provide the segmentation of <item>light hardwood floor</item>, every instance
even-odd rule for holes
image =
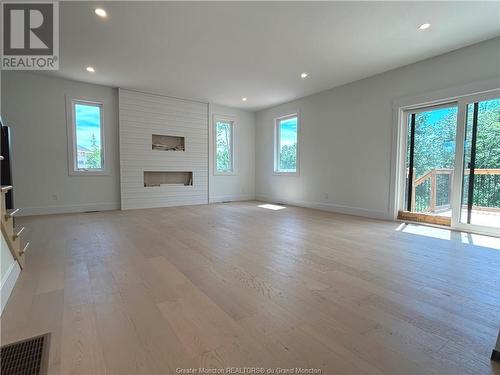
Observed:
[[[500,373],[499,366],[488,361],[500,324],[500,251],[461,243],[455,234],[450,241],[395,231],[399,224],[292,207],[277,211],[261,209],[256,201],[202,206],[33,217],[21,219],[30,231],[32,247],[23,271],[1,319],[2,344],[37,334],[52,332],[50,374],[176,374],[176,368],[209,367],[319,368],[326,374],[483,374]]]

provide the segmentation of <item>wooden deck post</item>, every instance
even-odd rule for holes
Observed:
[[[431,212],[435,211],[436,207],[436,202],[437,188],[436,183],[437,185],[436,171],[434,168],[431,172],[431,188],[430,205],[429,209]]]
[[[415,180],[416,182],[416,173],[415,168],[413,168],[412,179],[412,193],[411,191],[412,197],[411,195],[412,205],[411,203],[412,210],[416,210],[415,204],[416,194],[416,185]]]

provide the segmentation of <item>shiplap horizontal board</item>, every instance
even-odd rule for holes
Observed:
[[[152,149],[151,144],[151,138],[148,143],[145,139],[136,138],[136,142],[131,141],[123,142],[123,144],[129,146],[133,146],[138,149],[143,149],[150,150]],[[191,152],[196,150],[205,151],[208,149],[205,145],[197,142],[199,141],[193,142],[189,137],[185,143],[185,152]],[[169,152],[171,151],[159,150],[153,150],[158,152],[156,154],[161,154],[165,152]],[[134,152],[132,150],[127,148],[126,153]],[[173,151],[179,153],[177,154],[182,154],[182,151]]]
[[[181,136],[185,138],[189,138],[190,136],[194,136],[195,140],[198,135],[200,130],[199,128],[192,128],[186,127],[182,134],[174,134],[178,132],[178,127],[170,126],[161,127],[159,125],[154,127],[149,125],[149,129],[154,132],[157,131],[153,134],[163,135],[165,134],[157,134],[163,132],[167,132],[175,136]],[[145,134],[143,133],[144,125],[140,124],[136,126],[135,123],[130,123],[126,131],[130,136],[134,136],[145,137]]]
[[[200,149],[192,150],[191,152],[173,151],[163,151],[151,150],[151,148],[137,147],[132,148],[137,152],[153,151],[155,154],[152,155],[151,158],[152,159],[164,162],[171,160],[177,160],[181,158],[184,159],[194,159],[199,158],[200,155],[204,156],[208,151]],[[128,154],[123,156],[131,160],[145,160],[142,158],[135,158],[134,154]]]
[[[173,161],[165,162],[154,160],[133,161],[128,163],[128,171],[135,174],[140,173],[144,171],[167,172],[191,172],[196,173],[196,176],[199,176],[202,171],[205,167],[202,163],[198,162],[191,161],[188,159],[179,159],[178,162]],[[178,164],[183,163],[189,163],[189,167],[183,166]],[[126,170],[123,174],[124,176],[128,174]],[[147,162],[147,166],[143,165]]]
[[[190,147],[189,150],[183,151],[172,151],[152,150],[151,146],[147,147],[143,145],[135,145],[127,143],[122,144],[128,148],[127,152],[124,156],[130,156],[134,158],[137,152],[153,151],[154,153],[150,156],[159,160],[168,160],[176,157],[189,158],[199,156],[196,154],[201,154],[205,155],[207,153],[207,149],[203,149],[200,145]]]
[[[127,129],[130,131],[134,131],[139,132],[143,128],[145,124],[153,130],[159,131],[170,131],[175,133],[179,131],[179,125],[182,125],[183,129],[182,134],[189,134],[193,133],[196,135],[200,130],[200,125],[192,122],[180,122],[174,123],[170,122],[168,123],[158,119],[158,122],[148,121],[150,122],[140,121],[134,121],[128,120],[123,122],[127,124]]]
[[[132,183],[130,182],[135,182],[133,179],[138,176],[142,176],[143,178],[143,172],[145,172],[141,170],[138,170],[134,171],[128,171],[123,174],[124,178],[124,183],[127,182]],[[196,173],[196,171],[194,171],[193,179],[194,178],[198,180],[203,180],[201,179],[207,180],[208,176],[204,174],[200,173]],[[174,168],[170,168],[166,171],[169,172],[191,172],[189,171],[179,169],[181,168],[172,169]],[[146,171],[151,172],[165,172],[165,170],[160,170],[157,168],[151,168]]]
[[[208,148],[202,146],[198,144],[194,145],[189,143],[185,146],[187,147],[185,151],[177,151],[157,150],[153,150],[151,146],[151,140],[148,145],[141,143],[143,142],[138,142],[134,144],[129,141],[122,144],[127,147],[127,151],[123,155],[131,155],[135,156],[138,152],[151,151],[155,152],[151,155],[154,157],[168,159],[176,156],[187,157],[191,156],[197,153],[207,154]]]
[[[127,153],[123,155],[132,159],[136,159],[137,153],[149,151],[154,151],[148,158],[154,158],[163,161],[174,160],[174,158],[186,158],[186,159],[199,157],[199,155],[206,155],[207,150],[200,147],[193,148],[192,146],[189,150],[184,151],[164,151],[152,150],[151,146],[149,147],[138,147],[137,145],[133,145],[129,143],[122,144],[128,148]],[[141,160],[138,157],[137,160]]]
[[[124,180],[124,185],[128,185],[127,191],[125,195],[131,192],[143,191],[143,189],[145,189],[149,190],[151,188],[147,187],[144,187],[143,183],[142,185],[137,185],[136,181],[132,178],[126,178],[125,182]],[[165,188],[166,189],[176,189],[180,187],[184,188],[182,189],[177,189],[180,190],[185,191],[186,188],[191,188],[192,190],[194,185],[190,186],[171,185],[165,184],[161,186]],[[199,183],[203,185],[207,180],[205,177],[205,179],[199,178],[193,178],[194,183]],[[199,191],[204,190],[203,186],[201,187],[197,187],[194,189]]]
[[[203,112],[199,111],[195,111],[191,109],[185,107],[181,109],[177,108],[174,106],[163,105],[159,103],[139,102],[134,104],[134,103],[127,101],[122,102],[128,106],[125,109],[126,112],[149,113],[153,115],[157,115],[164,116],[165,114],[182,119],[184,121],[191,119],[197,119],[201,121],[203,118]]]
[[[170,192],[177,192],[175,193],[181,192],[186,195],[189,191],[204,191],[203,187],[194,187],[194,185],[190,186],[176,185],[171,185],[165,184],[160,186],[161,191]],[[154,192],[150,189],[156,189],[156,187],[144,187],[144,185],[139,186],[135,183],[129,182],[125,182],[124,184],[127,188],[127,192],[123,194],[129,196],[138,192],[145,191],[151,193]],[[204,181],[200,179],[196,179],[193,183],[198,183],[198,185],[203,184],[206,180]]]
[[[202,177],[206,178],[208,175],[205,170],[205,166],[196,166],[188,168],[189,167],[177,164],[160,163],[156,164],[156,166],[152,164],[144,168],[141,166],[133,166],[122,173],[123,176],[130,176],[134,175],[141,174],[145,171],[154,172],[193,172],[194,177],[200,178]]]
[[[151,187],[144,187],[143,183],[138,186],[136,182],[132,182],[131,178],[123,182],[127,187],[127,191],[125,195],[129,194],[131,192],[143,191],[143,189],[149,190]],[[186,189],[193,189],[193,185],[184,186],[176,185],[171,185],[165,184],[161,186],[166,190],[171,189],[169,190],[174,190],[180,187],[184,189],[177,189],[182,191],[186,191]],[[194,178],[192,182],[204,185],[208,179]],[[203,186],[194,188],[194,190],[200,191],[204,190]]]
[[[202,112],[200,104],[205,105],[207,103],[196,102],[198,101],[187,100],[168,97],[169,99],[176,100],[176,103],[166,102],[164,101],[165,96],[155,94],[143,93],[130,90],[121,89],[122,93],[121,96],[121,100],[130,104],[140,104],[144,106],[151,105],[160,105],[167,110],[172,108],[176,108],[181,102],[184,109],[187,113],[188,111],[195,112]]]
[[[121,188],[122,209],[162,207],[208,203],[208,104],[129,90],[119,89],[120,140]],[[144,187],[144,171],[187,172],[193,172],[193,186],[171,185],[162,185],[158,187]],[[167,151],[151,150],[152,134],[178,136],[185,137],[185,151]]]
[[[146,121],[142,118],[146,112],[140,113],[134,110],[133,115],[124,111],[123,114],[128,115],[127,122],[134,124],[144,124],[146,123],[158,126],[161,126],[162,122],[164,122],[166,126],[171,126],[175,127],[175,124],[178,123],[184,125],[188,128],[195,128],[199,127],[203,124],[203,120],[190,120],[186,118],[171,116],[161,116],[153,114],[149,115],[150,120]]]
[[[152,120],[171,121],[179,121],[184,123],[203,124],[203,115],[195,114],[193,113],[188,115],[188,114],[183,115],[182,113],[178,112],[169,111],[159,112],[156,108],[137,110],[131,106],[127,109],[123,111],[124,114],[129,116],[127,121],[136,122],[141,122],[142,115],[147,114]],[[125,102],[124,105],[128,105]]]

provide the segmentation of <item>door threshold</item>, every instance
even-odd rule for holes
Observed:
[[[430,214],[410,212],[406,211],[399,211],[397,217],[398,219],[403,220],[407,220],[420,223],[434,224],[447,227],[451,227],[451,218],[446,216],[430,215]]]

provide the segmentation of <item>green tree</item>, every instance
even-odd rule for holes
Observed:
[[[91,152],[87,157],[86,159],[86,163],[85,167],[89,169],[98,169],[102,167],[101,154],[100,148],[97,144],[96,136],[93,133],[91,136]]]
[[[230,156],[231,154],[231,134],[230,136],[231,129],[231,125],[228,123],[218,122],[216,125],[216,167],[218,171],[230,171],[232,168]]]
[[[287,144],[281,146],[279,162],[280,162],[280,170],[296,170],[297,148],[297,143]]]

